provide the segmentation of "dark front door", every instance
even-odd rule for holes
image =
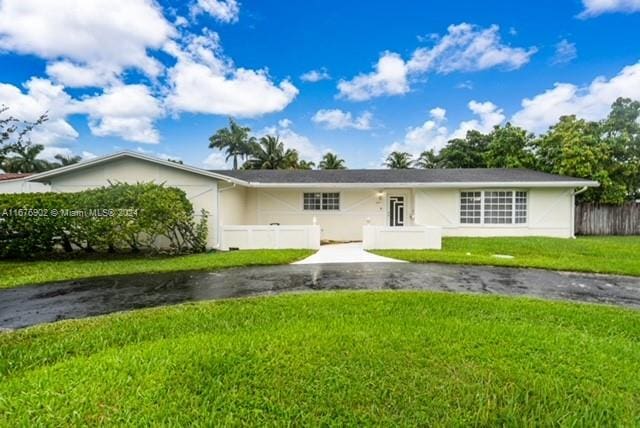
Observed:
[[[404,226],[405,216],[405,196],[390,196],[389,199],[390,226]]]

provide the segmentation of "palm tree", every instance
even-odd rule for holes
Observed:
[[[12,152],[17,155],[5,158],[2,164],[2,168],[5,172],[12,173],[29,173],[42,172],[51,169],[51,164],[44,160],[37,158],[44,149],[44,146],[37,144],[28,144],[17,148]]]
[[[438,158],[433,149],[427,150],[422,152],[419,156],[415,163],[416,166],[423,169],[432,169],[437,168]]]
[[[311,170],[315,168],[315,163],[312,161],[301,160],[298,162],[297,169],[304,170]]]
[[[327,151],[324,155],[321,161],[318,165],[319,169],[330,170],[339,170],[346,169],[345,163],[344,159],[339,158],[336,154]]]
[[[225,151],[227,155],[226,160],[233,158],[233,169],[238,169],[238,157],[246,158],[250,154],[255,141],[255,137],[250,136],[250,128],[240,126],[233,118],[229,118],[229,127],[220,129],[213,135],[209,139],[210,143],[208,148],[216,148]]]
[[[53,157],[57,160],[57,164],[54,164],[56,168],[71,165],[78,163],[82,160],[82,156],[72,156],[74,155],[65,156],[61,154],[58,154]]]
[[[249,158],[243,165],[243,169],[285,169],[289,167],[291,160],[292,153],[289,151],[285,152],[284,145],[277,136],[266,135],[257,142],[251,143],[251,153]],[[289,159],[286,158],[288,154]]]
[[[411,154],[405,152],[401,152],[395,151],[390,153],[386,159],[384,164],[387,168],[394,169],[410,169],[413,163]]]

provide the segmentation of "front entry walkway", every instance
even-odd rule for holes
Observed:
[[[406,263],[406,262],[376,255],[368,252],[363,249],[362,243],[357,243],[335,244],[321,246],[319,251],[306,259],[293,263],[296,264],[319,264],[342,263]]]

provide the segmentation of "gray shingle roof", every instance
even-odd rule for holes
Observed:
[[[551,174],[525,169],[415,169],[399,170],[383,169],[379,170],[369,169],[350,169],[346,170],[216,170],[212,172],[253,183],[272,184],[280,183],[285,184],[326,184],[409,183],[487,183],[491,182],[505,183],[543,182],[548,183],[561,182],[592,183],[588,180]]]

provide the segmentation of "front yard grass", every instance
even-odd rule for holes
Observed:
[[[377,250],[372,252],[384,256],[419,263],[435,262],[443,263],[543,268],[554,270],[600,273],[640,276],[640,237],[580,237],[576,239],[564,239],[533,237],[501,238],[466,238],[450,237],[443,239],[443,249],[439,251],[433,250]],[[494,257],[494,255],[513,256],[513,259]]]
[[[157,425],[176,426],[243,425],[264,426],[356,426],[638,426],[640,416],[640,312],[604,306],[554,302],[527,299],[420,292],[333,292],[199,303],[137,311],[78,321],[67,321],[0,335],[0,426]]]
[[[130,274],[170,272],[174,271],[211,270],[232,267],[286,264],[308,257],[314,252],[310,250],[244,250],[229,252],[217,252],[180,256],[147,256],[110,258],[106,255],[98,256],[103,258],[43,261],[0,261],[0,288],[9,288],[25,285],[93,277]]]

